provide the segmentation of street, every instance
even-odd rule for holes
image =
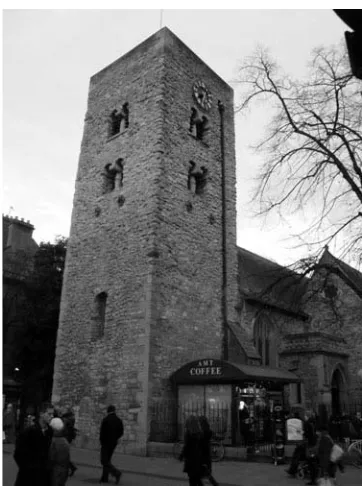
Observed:
[[[152,476],[147,476],[143,474],[133,474],[128,472],[123,474],[119,484],[126,486],[184,486],[188,483],[183,480],[179,480],[167,478],[163,479]],[[101,472],[101,468],[89,467],[81,465],[78,469],[74,477],[68,480],[67,486],[84,486],[88,484],[92,485],[99,484],[99,480]],[[17,467],[11,454],[3,454],[3,486],[14,486],[17,472]],[[109,484],[114,484],[114,480],[111,478]]]
[[[182,473],[182,465],[174,460],[151,458],[137,458],[130,456],[123,456],[120,461],[117,457],[113,463],[122,469],[121,463],[125,469],[119,484],[123,486],[188,486],[187,476]],[[224,461],[214,465],[214,474],[221,486],[305,486],[306,481],[289,478],[284,470],[285,466],[276,467],[270,464],[260,463],[232,462]],[[90,451],[86,452],[88,459],[88,464],[96,464],[92,467],[80,462],[79,452],[73,451],[78,468],[74,477],[67,482],[67,486],[82,486],[99,484],[101,470],[92,457]],[[337,486],[362,486],[362,469],[357,469],[351,466],[347,466],[345,474],[337,474]],[[17,471],[17,467],[11,453],[3,453],[3,486],[14,486]],[[204,485],[208,486],[208,482],[204,479]],[[114,484],[114,480],[110,479],[110,484]]]

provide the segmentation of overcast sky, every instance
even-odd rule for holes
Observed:
[[[37,242],[54,240],[55,235],[69,236],[69,232],[76,171],[80,149],[90,77],[160,29],[160,10],[119,10],[6,10],[3,14],[3,161],[3,212],[29,220],[35,227],[34,237]],[[232,84],[239,62],[260,44],[267,46],[284,70],[296,77],[304,76],[312,48],[340,43],[346,27],[332,10],[241,10],[163,10],[163,25],[169,28],[226,81]],[[262,221],[251,216],[254,208],[247,204],[250,198],[253,181],[261,161],[248,147],[262,136],[266,111],[261,109],[248,117],[236,116],[237,198],[237,245],[283,264],[288,264],[304,254],[301,250],[290,250],[291,243],[284,240],[297,229],[301,221],[295,221],[294,227],[264,226]]]

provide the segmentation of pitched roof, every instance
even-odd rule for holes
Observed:
[[[242,327],[235,324],[231,322],[228,322],[228,325],[235,337],[239,344],[246,354],[248,358],[259,359],[260,361],[260,356],[251,342],[247,333]]]
[[[321,258],[318,263],[318,267],[322,267],[327,268],[336,273],[342,278],[346,281],[355,292],[362,298],[362,273],[357,270],[334,256],[329,252],[328,247],[326,247]]]
[[[307,289],[308,279],[291,270],[265,258],[251,252],[243,248],[238,247],[239,283],[240,293],[246,298],[252,299],[281,309],[295,313],[300,313],[302,308],[303,297]]]

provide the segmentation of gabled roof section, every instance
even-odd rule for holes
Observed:
[[[232,322],[228,322],[228,325],[234,335],[240,346],[244,351],[248,358],[256,359],[260,360],[261,358],[259,354],[256,350],[254,346],[249,340],[247,333],[242,327]]]
[[[318,263],[317,268],[325,268],[336,274],[341,278],[362,298],[362,273],[337,258],[330,253],[328,247],[326,247],[321,258]]]
[[[239,284],[240,291],[242,297],[275,307],[288,312],[299,313],[305,317],[302,311],[303,298],[306,292],[308,283],[308,279],[289,269],[238,246]]]

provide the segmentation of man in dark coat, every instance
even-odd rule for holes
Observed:
[[[70,445],[75,438],[76,438],[75,417],[73,412],[69,409],[64,413],[62,414],[61,418],[64,424],[64,435],[67,440]],[[71,460],[69,462],[69,466],[70,470],[69,475],[70,477],[73,476],[77,468]]]
[[[34,424],[24,430],[18,437],[14,452],[14,459],[19,468],[15,486],[50,486],[50,475],[49,450],[52,438],[52,431],[48,424],[53,417],[54,409],[50,404],[43,404],[40,409],[38,418]]]
[[[115,406],[111,405],[107,409],[107,416],[102,421],[100,431],[101,455],[101,463],[103,467],[103,471],[100,483],[108,483],[109,474],[115,477],[116,483],[118,485],[121,475],[121,471],[114,467],[111,462],[111,458],[120,438],[123,436],[123,422],[116,414]]]
[[[310,474],[310,481],[307,485],[317,485],[318,467],[318,460],[316,454],[316,447],[318,438],[317,434],[316,425],[316,420],[315,416],[313,412],[306,412],[306,420],[304,424],[304,437],[306,441],[308,452],[307,458]]]

